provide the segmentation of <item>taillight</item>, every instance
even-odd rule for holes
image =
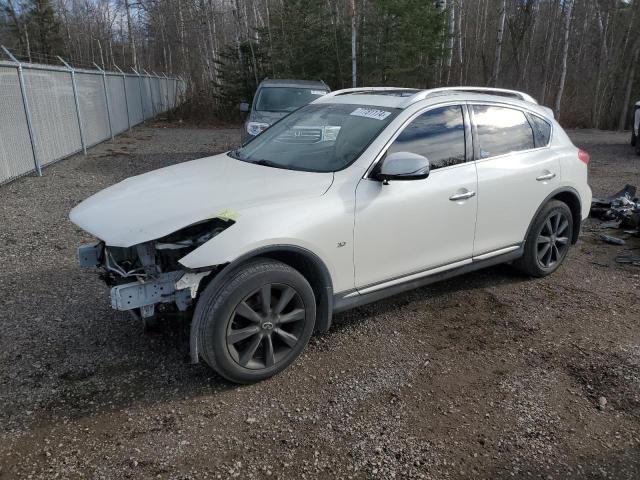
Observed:
[[[578,153],[578,157],[581,161],[587,165],[589,164],[590,160],[590,156],[585,150],[581,149],[579,149]]]

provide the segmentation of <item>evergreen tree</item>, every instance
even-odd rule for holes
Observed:
[[[26,25],[30,41],[30,47],[31,51],[51,57],[64,53],[64,46],[60,30],[60,23],[56,16],[50,0],[29,0],[26,6],[26,11],[24,15],[24,25]]]

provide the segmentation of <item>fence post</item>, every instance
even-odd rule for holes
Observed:
[[[159,91],[160,97],[160,113],[164,113],[166,110],[165,111],[165,106],[163,102],[162,87],[162,79],[157,73],[153,72],[152,72],[154,75],[158,80]]]
[[[127,112],[128,130],[129,131],[131,131],[131,122],[129,114],[128,105],[128,101],[126,85],[126,76],[122,70],[116,65],[114,65],[117,70],[122,74],[123,82],[124,95],[126,112]]]
[[[181,99],[182,93],[182,86],[184,82],[184,81],[181,76],[178,75],[177,77],[176,84],[176,102],[177,104],[180,96]],[[177,94],[180,93],[180,95]]]
[[[78,122],[80,136],[83,152],[86,156],[87,150],[82,123],[78,97],[77,90],[75,75],[75,71],[62,57],[58,56],[58,59],[66,66],[69,71],[71,75],[72,83],[72,87],[74,98]]]
[[[156,116],[155,106],[153,96],[153,90],[152,86],[151,77],[149,73],[144,69],[141,70],[147,75],[149,82],[149,86],[151,99],[152,113],[154,119]]]
[[[114,140],[113,127],[112,129],[110,110],[109,101],[109,97],[107,88],[106,75],[105,71],[98,66],[94,61],[93,64],[96,69],[102,73],[104,93],[105,97],[107,115],[107,119],[109,128],[110,137],[112,141]]]
[[[172,77],[172,81],[174,86],[173,108],[175,108],[178,106],[177,103],[178,102],[177,95],[177,85],[178,81],[176,77]]]
[[[35,140],[35,136],[30,112],[24,79],[22,66],[21,62],[16,59],[6,47],[2,46],[1,48],[10,59],[17,64],[19,82],[26,119],[34,163],[35,169],[38,175],[42,176],[41,166],[38,158]]]
[[[143,93],[143,85],[141,75],[133,68],[132,67],[133,72],[138,76],[139,86],[140,100],[141,110],[142,120],[141,124],[145,122],[144,110]]]
[[[166,102],[166,106],[167,112],[170,108],[169,99],[169,79],[165,73],[163,73],[163,74],[165,81],[165,90],[166,94],[165,95]]]

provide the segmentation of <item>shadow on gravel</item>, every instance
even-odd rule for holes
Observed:
[[[375,317],[398,312],[403,309],[410,311],[418,309],[430,310],[430,305],[439,308],[438,317],[447,317],[447,309],[458,311],[457,307],[474,307],[468,304],[460,305],[441,305],[441,303],[451,299],[453,295],[482,292],[481,299],[475,298],[471,301],[479,301],[483,303],[473,310],[479,315],[488,314],[486,318],[465,319],[465,329],[470,327],[469,321],[480,321],[484,324],[484,328],[499,325],[521,329],[527,329],[522,325],[516,325],[508,318],[509,307],[496,298],[491,292],[486,289],[505,283],[517,283],[535,281],[523,275],[510,265],[499,265],[410,291],[337,315],[328,335]],[[453,332],[453,341],[460,341]],[[433,325],[429,323],[424,328],[429,328]],[[417,302],[428,302],[422,306]]]

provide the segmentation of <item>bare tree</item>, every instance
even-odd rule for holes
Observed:
[[[356,23],[356,0],[351,0],[351,51],[352,73],[352,87],[356,88],[357,84],[357,56],[356,58],[357,50],[356,45],[357,40]]]
[[[132,26],[131,12],[130,7],[129,0],[124,0],[125,10],[126,15],[127,19],[127,27],[128,39],[131,50],[132,59],[132,63],[134,68],[138,68],[138,63],[136,50],[135,37]]]
[[[556,117],[559,118],[562,99],[564,91],[567,73],[567,62],[569,50],[569,46],[572,12],[573,4],[574,0],[566,0],[564,6],[565,11],[564,16],[564,36],[563,40],[562,63],[560,80],[558,89],[556,94],[554,108]]]
[[[502,51],[502,47],[504,31],[506,16],[506,0],[502,0],[499,15],[497,35],[496,42],[494,62],[493,72],[492,77],[492,84],[497,85],[499,80],[501,64]]]

